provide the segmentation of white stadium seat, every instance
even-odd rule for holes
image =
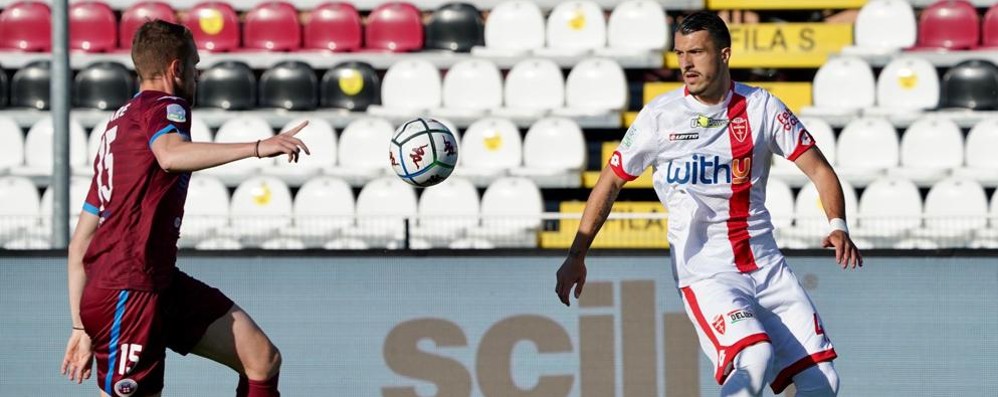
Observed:
[[[671,31],[662,5],[656,1],[650,0],[630,0],[622,2],[614,8],[609,18],[607,30],[607,48],[597,49],[596,53],[601,56],[614,57],[645,55],[650,53],[659,54],[670,45]]]
[[[49,177],[52,173],[54,136],[52,119],[49,115],[40,119],[29,129],[25,142],[24,151],[25,165],[11,168],[10,173],[15,175],[30,177],[36,185],[45,186],[49,183]],[[70,168],[74,174],[83,175],[92,174],[92,158],[88,159],[87,148],[87,138],[86,133],[80,123],[72,118],[69,123],[70,145]]]
[[[816,145],[830,164],[834,166],[836,163],[836,139],[831,126],[822,119],[806,117],[800,117],[799,120],[810,134],[816,143]],[[782,180],[793,187],[800,187],[809,181],[805,174],[792,162],[781,156],[774,154],[772,166],[770,170],[770,176]]]
[[[20,127],[13,119],[5,117],[0,117],[0,174],[6,174],[12,168],[23,166],[25,158],[24,153],[25,142],[24,135]]]
[[[794,207],[795,205],[793,193],[789,185],[778,179],[771,179],[767,180],[765,206],[770,214],[771,220],[775,229],[785,229],[791,227],[794,219]]]
[[[290,226],[292,222],[292,199],[289,187],[281,180],[273,177],[259,176],[246,180],[237,187],[231,198],[230,216],[231,230],[227,235],[238,239],[243,242],[255,242],[274,235],[279,231]]]
[[[817,240],[827,235],[830,230],[827,216],[820,199],[817,189],[812,183],[807,183],[798,194],[795,203],[796,228],[780,234],[790,237],[804,238],[812,246],[817,245]],[[846,209],[846,219],[856,219],[858,202],[854,188],[850,183],[844,180],[839,180],[843,191]]]
[[[565,102],[565,81],[560,67],[552,60],[532,58],[521,61],[514,65],[507,76],[504,89],[504,101],[505,107],[493,110],[492,114],[499,117],[533,120],[544,116],[553,109],[562,108]]]
[[[387,117],[393,119],[407,119],[426,114],[431,109],[439,108],[442,100],[442,84],[439,70],[430,62],[422,59],[411,59],[396,62],[387,71],[381,85],[383,105],[373,105],[368,108],[368,113],[376,116]]]
[[[348,228],[343,231],[343,237],[360,239],[367,245],[371,247],[380,247],[399,246],[405,237],[405,222],[407,218],[415,219],[417,212],[417,198],[414,189],[399,178],[394,176],[387,176],[372,181],[366,184],[359,193],[356,203],[357,226],[353,228]]]
[[[509,170],[520,166],[522,162],[522,141],[519,130],[510,120],[499,118],[487,118],[478,121],[469,126],[463,136],[460,148],[461,167],[455,168],[454,175],[467,178],[477,186],[486,186],[499,177],[506,175]]]
[[[71,233],[75,229],[79,216],[82,211],[92,181],[92,177],[73,176],[70,180],[69,205],[68,209],[69,223],[69,229]],[[48,186],[42,194],[40,201],[39,213],[41,222],[32,234],[35,236],[43,236],[47,237],[51,235],[53,214],[54,214],[53,201],[53,197],[54,193],[51,186]]]
[[[888,170],[890,175],[907,179],[922,187],[928,187],[948,176],[951,170],[962,166],[964,158],[964,148],[963,135],[959,127],[952,120],[930,116],[917,121],[908,128],[902,137],[900,147],[900,167]]]
[[[866,109],[864,115],[872,116],[897,117],[901,114],[910,118],[916,117],[925,110],[937,108],[940,98],[940,86],[939,77],[934,65],[924,58],[908,56],[894,59],[880,73],[877,83],[877,107]]]
[[[23,177],[9,176],[0,177],[0,200],[3,204],[0,208],[0,241],[6,241],[10,239],[23,236],[33,231],[34,226],[38,225],[40,210],[40,201],[37,187],[28,179]]]
[[[571,71],[566,79],[565,92],[566,108],[556,109],[552,113],[559,116],[572,117],[589,116],[594,117],[620,114],[618,113],[627,106],[628,92],[626,77],[622,68],[613,60],[601,58],[591,58],[578,63]]]
[[[838,138],[837,147],[837,163],[836,170],[840,177],[859,187],[863,187],[884,174],[886,170],[896,167],[899,163],[899,148],[898,135],[893,125],[883,118],[860,118],[851,122],[843,129]]]
[[[909,0],[871,0],[860,9],[854,27],[855,46],[843,48],[843,53],[853,55],[887,55],[915,46],[917,35],[917,24],[914,10]]]
[[[966,138],[965,155],[966,163],[965,167],[954,170],[954,176],[973,179],[985,186],[990,187],[998,186],[998,158],[995,154],[995,148],[998,148],[998,118],[991,118],[980,121],[971,129]]]
[[[334,167],[337,159],[337,142],[335,130],[326,120],[319,118],[301,118],[287,123],[280,131],[286,131],[296,126],[301,122],[308,120],[310,124],[302,129],[295,137],[302,140],[309,149],[311,154],[300,153],[298,163],[287,162],[288,156],[281,156],[276,159],[276,165],[264,169],[265,174],[280,178],[293,187],[300,186],[308,180]]]
[[[484,115],[490,110],[501,107],[503,98],[503,85],[502,76],[497,66],[492,61],[481,59],[470,59],[458,63],[448,70],[443,80],[443,108],[434,109],[430,112],[435,116],[459,120],[466,122]]]
[[[295,227],[284,234],[298,237],[307,240],[319,239],[323,241],[327,241],[341,230],[354,224],[355,206],[355,201],[351,187],[341,179],[327,176],[321,176],[312,179],[305,183],[298,191],[294,199],[293,210]]]
[[[203,120],[192,112],[191,123],[191,138],[193,142],[213,142],[212,134],[210,129]]]
[[[484,34],[485,38],[485,46],[472,48],[472,55],[486,57],[521,56],[545,46],[545,19],[540,9],[533,1],[517,0],[502,2],[491,10],[485,22]]]
[[[877,248],[889,248],[893,246],[910,231],[919,227],[923,210],[922,200],[917,186],[909,180],[891,177],[887,177],[876,180],[866,187],[859,202],[858,219],[852,222],[850,234],[858,237],[867,238],[877,242]]]
[[[447,247],[449,243],[463,236],[469,228],[479,225],[480,201],[477,190],[471,182],[463,178],[457,177],[451,177],[440,184],[424,189],[418,204],[419,221],[417,227],[413,229],[412,234],[415,238],[427,241],[431,246],[442,247]]]
[[[550,57],[565,56],[580,56],[605,47],[607,42],[606,21],[601,7],[592,1],[568,1],[560,2],[552,11],[548,17],[546,33],[547,41],[547,47],[535,50],[534,53],[540,56]]]
[[[215,238],[200,242],[194,247],[198,250],[223,250],[228,251],[243,250],[243,245],[238,241],[231,238]]]
[[[527,132],[523,143],[523,156],[524,166],[520,168],[513,168],[510,174],[531,179],[541,187],[554,188],[578,188],[581,184],[581,174],[586,164],[586,143],[582,130],[574,120],[557,117],[542,119],[533,124]]]
[[[181,227],[181,246],[194,246],[201,241],[209,239],[215,231],[225,229],[229,222],[230,198],[229,191],[222,182],[215,178],[201,173],[193,173],[188,185],[188,190],[184,210],[184,217]]]
[[[916,231],[916,236],[933,240],[951,247],[967,246],[974,232],[987,226],[988,203],[984,188],[975,181],[967,179],[951,178],[936,183],[930,190],[925,200],[924,211],[925,220],[923,228]]]
[[[483,195],[481,205],[482,227],[469,229],[469,237],[485,239],[490,242],[496,247],[537,247],[537,234],[541,226],[541,216],[544,210],[543,199],[539,188],[529,179],[517,177],[508,177],[496,180],[486,190]]]
[[[380,176],[391,172],[388,157],[389,143],[394,132],[393,125],[384,119],[367,117],[354,120],[343,130],[339,140],[338,153],[339,165],[332,169],[326,170],[328,174],[342,178],[352,186],[362,186],[369,181]]]
[[[323,245],[323,248],[329,250],[365,250],[370,248],[369,245],[362,240],[354,238],[338,238],[330,241]]]
[[[813,81],[813,107],[804,107],[800,113],[804,116],[810,116],[826,118],[852,118],[862,109],[872,107],[875,102],[875,80],[871,67],[865,60],[854,57],[839,57],[830,59],[820,67]]]
[[[267,250],[301,250],[307,248],[304,242],[298,239],[290,237],[276,237],[260,243],[260,248]]]
[[[970,244],[970,248],[979,248],[998,249],[998,191],[997,189],[990,200],[989,223],[990,227],[985,229],[979,229],[975,239]]]
[[[246,115],[229,119],[219,128],[214,141],[218,143],[237,143],[254,142],[267,139],[274,136],[274,131],[268,122],[259,116]],[[262,159],[252,158],[245,159],[200,171],[217,178],[227,186],[236,186],[249,178],[259,174],[262,169],[272,166],[278,158],[266,158]],[[281,159],[286,161],[286,157]]]

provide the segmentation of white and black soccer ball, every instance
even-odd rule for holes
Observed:
[[[409,184],[419,187],[427,187],[435,185],[445,180],[452,172],[458,161],[458,147],[457,140],[452,131],[443,124],[435,120],[427,118],[417,118],[405,122],[395,132],[390,142],[389,149],[389,158],[396,175]]]

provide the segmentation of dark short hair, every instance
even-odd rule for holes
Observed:
[[[677,32],[685,36],[698,31],[707,31],[709,35],[719,50],[731,46],[731,36],[726,24],[718,15],[712,12],[704,11],[699,11],[685,17],[677,28]]]
[[[140,79],[151,77],[164,72],[171,61],[176,59],[183,60],[192,55],[190,51],[196,51],[193,45],[193,37],[190,31],[185,26],[156,19],[145,23],[136,31],[132,42],[131,57],[137,73]]]

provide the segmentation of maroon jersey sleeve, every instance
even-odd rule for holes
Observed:
[[[169,133],[179,133],[185,140],[190,141],[191,110],[186,101],[180,98],[171,96],[164,96],[157,99],[148,109],[146,114],[148,130],[146,132],[150,149],[154,141],[163,135]]]
[[[88,193],[83,206],[83,210],[96,216],[100,216],[100,202],[97,189],[97,177],[96,174],[92,181]]]

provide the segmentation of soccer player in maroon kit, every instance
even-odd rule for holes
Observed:
[[[300,151],[309,152],[304,143],[293,136],[308,123],[258,142],[230,144],[196,143],[190,140],[191,104],[195,97],[199,57],[190,31],[182,26],[158,20],[144,24],[134,35],[131,56],[141,83],[139,94],[113,114],[103,135],[95,165],[95,176],[68,250],[69,297],[73,327],[62,365],[62,372],[78,384],[90,377],[93,357],[97,362],[97,381],[103,395],[127,397],[159,396],[163,386],[165,348],[169,348],[182,355],[193,353],[228,366],[240,374],[236,395],[246,397],[279,397],[277,386],[281,357],[279,351],[246,312],[220,292],[176,269],[177,246],[189,179],[192,172],[251,157],[272,157],[287,153],[289,161],[297,161]]]

